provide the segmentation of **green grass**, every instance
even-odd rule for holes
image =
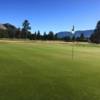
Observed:
[[[21,43],[10,42],[12,43],[6,42],[0,42],[0,100],[100,100],[100,47],[95,45],[89,44],[76,45],[75,48],[75,53],[74,60],[72,60],[71,53],[71,45],[67,44],[45,43],[46,42],[38,43],[34,43],[29,42]]]

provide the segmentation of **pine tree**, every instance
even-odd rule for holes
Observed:
[[[43,40],[47,40],[47,35],[45,31],[42,38]]]
[[[81,33],[79,41],[80,40],[81,41],[85,41],[85,38],[83,33]]]
[[[91,42],[96,43],[100,43],[100,21],[98,21],[96,28],[94,31],[94,32],[91,36],[90,38]]]
[[[41,34],[39,30],[38,29],[37,35],[37,39],[40,40],[41,38]]]
[[[54,34],[51,30],[48,35],[48,40],[54,40]]]
[[[29,31],[30,30],[31,30],[30,24],[28,20],[24,20],[24,22],[22,24],[22,32],[23,36],[21,37],[26,38],[28,38],[29,34],[28,35]]]

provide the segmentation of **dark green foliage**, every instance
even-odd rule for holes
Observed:
[[[54,40],[54,34],[51,30],[48,34],[48,40]]]
[[[39,30],[38,31],[36,37],[37,40],[41,40],[41,34]]]
[[[56,33],[54,36],[55,41],[56,40],[58,40],[57,35]]]
[[[76,41],[80,41],[80,37],[76,37]]]
[[[7,31],[5,30],[0,30],[0,38],[8,38],[9,36]]]
[[[79,38],[78,36],[76,39],[76,41],[85,42],[89,40],[84,36],[84,35],[82,32]]]
[[[22,38],[26,38],[26,40],[29,36],[30,35],[29,30],[31,30],[30,24],[28,20],[25,20],[22,25]]]
[[[43,40],[47,40],[47,35],[45,31],[42,37]]]
[[[21,39],[21,29],[19,27],[16,31],[15,36],[15,38],[19,39],[20,37]]]
[[[75,39],[75,35],[72,36],[72,41],[75,41],[76,37]]]
[[[100,43],[100,21],[98,21],[96,28],[94,31],[94,32],[91,36],[90,38],[91,42],[96,43]]]
[[[31,40],[35,40],[36,38],[35,39],[35,34],[31,34],[30,39]]]
[[[70,42],[71,40],[70,36],[66,36],[66,37],[61,40],[63,40],[67,42]]]
[[[82,32],[80,36],[80,41],[84,41],[85,39],[84,34]]]
[[[22,25],[22,29],[26,31],[30,30],[31,29],[30,24],[28,20],[25,20]]]

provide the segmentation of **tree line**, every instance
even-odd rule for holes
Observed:
[[[79,41],[86,41],[86,37],[85,39],[83,32],[80,36],[80,37],[75,38],[74,36],[72,40],[72,37],[68,36],[67,36],[63,38],[58,38],[56,33],[55,33],[52,31],[51,31],[48,33],[44,32],[42,35],[41,32],[38,30],[37,32],[31,33],[31,28],[30,24],[28,20],[25,20],[22,24],[22,28],[17,28],[14,26],[8,23],[3,25],[7,28],[6,30],[2,29],[0,29],[0,38],[6,38],[15,39],[13,38],[19,39],[23,39],[38,40],[58,40],[70,42],[74,39],[74,40]]]
[[[61,40],[69,42],[74,41],[72,40],[77,41],[87,42],[89,41],[95,43],[100,43],[100,21],[98,21],[98,22],[95,29],[90,38],[86,38],[84,35],[84,33],[80,33],[82,34],[78,37],[75,37],[75,34],[73,37],[69,36],[67,36],[63,38],[58,38],[57,35],[58,34],[56,34],[52,31],[51,31],[48,33],[44,32],[42,35],[41,32],[38,30],[37,32],[31,33],[31,28],[30,24],[28,20],[24,20],[24,22],[22,24],[22,28],[16,28],[16,27],[12,25],[7,23],[8,24],[2,24],[7,28],[5,29],[0,29],[0,38],[9,38],[13,39],[14,38],[19,39],[23,39],[38,40]]]
[[[14,26],[8,23],[4,24],[3,25],[7,28],[5,29],[0,29],[0,38],[8,38],[13,39],[14,38],[19,39],[23,39],[38,40],[56,40],[57,39],[57,35],[52,31],[51,31],[48,33],[44,32],[44,34],[40,34],[42,33],[38,30],[38,32],[33,33],[29,30],[31,30],[31,28],[30,24],[28,20],[25,20],[22,24],[22,28],[17,28]]]

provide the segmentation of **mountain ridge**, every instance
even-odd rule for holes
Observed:
[[[79,30],[75,31],[75,37],[80,37],[81,33],[82,35],[83,33],[85,38],[89,38],[92,34],[94,30],[92,29],[88,30]],[[56,33],[58,38],[64,38],[69,36],[70,38],[72,35],[72,33],[68,31],[64,31]]]

